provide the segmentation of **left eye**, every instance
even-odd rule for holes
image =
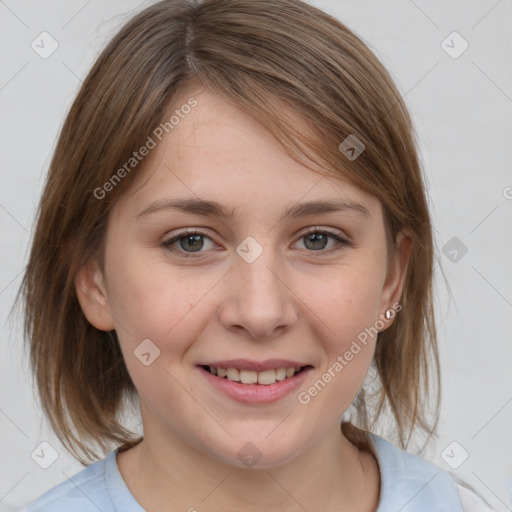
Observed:
[[[348,241],[342,238],[338,235],[334,233],[329,231],[321,230],[315,228],[302,235],[300,239],[306,241],[305,245],[311,244],[307,248],[316,251],[324,249],[326,247],[328,239],[331,239],[335,241],[334,250],[338,250],[350,244]],[[325,252],[330,252],[328,251],[322,251]]]
[[[210,237],[199,231],[189,230],[162,242],[162,246],[181,257],[187,258],[194,257],[192,253],[200,253],[204,246],[204,240],[208,238],[214,247],[215,245]],[[332,232],[318,229],[312,229],[300,236],[299,240],[303,240],[306,248],[314,252],[329,252],[339,250],[346,246],[353,245],[349,241]],[[335,241],[334,248],[324,251],[330,239]],[[179,248],[174,246],[179,242]]]

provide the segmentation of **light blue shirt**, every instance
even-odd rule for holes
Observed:
[[[451,475],[430,462],[401,450],[386,440],[374,434],[369,435],[379,464],[381,477],[381,490],[379,507],[376,512],[466,512],[470,510],[485,510],[478,508],[469,508],[463,509],[457,484]],[[116,460],[117,449],[104,459],[93,463],[67,480],[55,486],[23,509],[22,512],[146,512],[135,499],[126,485],[119,471]]]

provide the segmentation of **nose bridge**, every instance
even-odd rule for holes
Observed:
[[[293,301],[293,295],[284,283],[284,276],[279,276],[283,268],[273,250],[265,244],[260,244],[253,237],[248,237],[236,248],[239,258],[235,261],[232,278],[232,296],[234,300],[228,307],[230,312],[224,315],[224,321],[230,324],[244,327],[255,337],[269,336],[277,327],[287,325],[295,319]]]
[[[282,301],[282,284],[278,277],[278,270],[279,265],[275,256],[275,252],[266,244],[262,245],[250,236],[237,249],[240,259],[236,264],[237,277],[241,283],[241,292],[246,294],[246,303],[251,303],[260,308],[266,304],[268,305],[268,309],[276,307],[277,303]]]
[[[261,300],[265,303],[269,303],[280,298],[282,291],[282,283],[279,277],[278,265],[271,249],[266,248],[258,258],[254,262],[240,261],[237,263],[238,271],[238,277],[243,285],[241,289],[246,291],[248,296],[255,300]]]

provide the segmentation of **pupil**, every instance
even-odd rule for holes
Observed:
[[[194,242],[201,242],[200,244],[195,246],[195,249],[198,250],[202,248],[202,241],[201,239],[202,235],[187,235],[189,236],[185,236],[180,242],[181,247],[186,250],[191,248],[193,252],[197,252],[194,249]],[[191,247],[186,248],[183,244],[183,240],[185,240],[187,244],[191,243]]]
[[[314,233],[309,235],[305,238],[309,241],[313,241],[313,243],[320,241],[321,242],[325,242],[319,247],[308,247],[315,249],[315,250],[324,248],[326,244],[327,238],[324,234],[316,234]],[[308,245],[306,242],[306,246]]]

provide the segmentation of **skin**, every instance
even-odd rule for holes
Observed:
[[[305,406],[297,401],[297,392],[308,389],[351,345],[359,333],[383,317],[383,313],[399,301],[410,250],[410,237],[400,236],[395,260],[388,262],[382,207],[379,200],[345,181],[322,176],[294,161],[262,125],[218,96],[205,91],[194,94],[199,103],[145,159],[128,193],[116,202],[108,220],[103,271],[93,260],[77,275],[76,288],[84,314],[97,329],[116,330],[127,367],[139,394],[144,433],[141,444],[116,456],[119,470],[132,494],[146,510],[236,510],[375,511],[378,505],[380,486],[379,467],[372,452],[357,448],[340,430],[340,419],[360,390],[373,356],[376,338],[371,338],[358,354]],[[273,358],[293,359],[315,367],[299,390],[271,404],[242,404],[221,394],[198,375],[198,362],[234,358],[261,360]],[[156,200],[187,197],[218,201],[237,216],[221,219],[165,208],[137,219],[137,215]],[[362,204],[370,213],[369,218],[349,210],[279,220],[284,209],[293,203],[329,199],[344,199]],[[254,238],[264,251],[253,263],[247,263],[235,250],[248,235]],[[160,356],[146,367],[133,353],[143,339],[149,339],[160,349]],[[175,253],[161,243],[183,232],[183,228],[195,228],[206,235],[195,245],[187,245],[187,237],[174,243]],[[352,243],[344,246],[331,237],[326,243],[312,240],[304,231],[309,227],[328,230]],[[236,455],[250,441],[262,453],[259,462],[249,469]],[[383,330],[393,322],[385,319]]]

